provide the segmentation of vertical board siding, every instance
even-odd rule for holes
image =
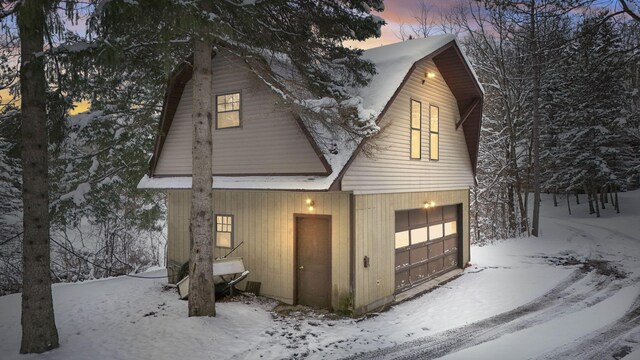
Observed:
[[[213,125],[213,173],[219,174],[326,173],[325,168],[297,123],[291,111],[278,103],[282,103],[281,99],[275,94],[244,65],[241,59],[223,50],[213,58],[213,91],[214,95],[241,91],[241,128],[215,129],[215,118]],[[191,113],[192,107],[192,82],[188,81],[185,87],[158,161],[154,175],[191,175],[192,127]]]
[[[390,106],[380,123],[383,130],[377,138],[372,139],[373,155],[369,157],[362,153],[358,155],[344,175],[342,182],[342,191],[352,191],[356,194],[385,193],[462,189],[472,186],[474,181],[471,164],[462,127],[456,130],[455,125],[460,118],[456,100],[432,60],[425,60],[418,64],[403,88]],[[422,102],[422,140],[421,159],[410,159],[410,99]],[[439,161],[429,160],[429,118],[430,105],[438,106],[440,115],[439,122]],[[422,84],[428,71],[436,74],[435,78],[429,78]]]
[[[332,308],[339,309],[350,302],[350,288],[349,279],[350,263],[349,246],[350,240],[349,194],[342,192],[320,192],[248,191],[214,190],[214,214],[229,214],[234,216],[234,246],[244,242],[230,257],[243,257],[246,269],[251,270],[248,280],[261,282],[261,294],[291,304],[294,298],[294,214],[332,215]],[[172,190],[167,192],[168,206],[168,260],[182,264],[189,260],[189,236],[190,190]],[[229,253],[230,249],[214,248],[214,258],[222,257]],[[307,197],[315,201],[315,210],[309,211],[306,202]]]
[[[395,211],[422,208],[426,201],[434,201],[439,206],[458,204],[463,204],[463,243],[462,249],[463,265],[469,261],[469,190],[443,191],[389,194],[354,195],[355,223],[355,269],[355,294],[354,309],[362,308],[379,300],[393,295],[395,290],[395,250],[394,245],[395,223]],[[370,260],[370,266],[365,269],[362,260],[367,255]]]

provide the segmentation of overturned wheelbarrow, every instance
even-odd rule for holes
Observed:
[[[229,295],[233,295],[235,289],[234,286],[248,276],[250,272],[245,269],[242,257],[237,257],[235,258],[227,258],[217,259],[213,261],[213,270],[215,290],[216,296]],[[189,276],[187,275],[177,283],[178,292],[180,299],[184,299],[188,298],[189,292]]]

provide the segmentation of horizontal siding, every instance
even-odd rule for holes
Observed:
[[[239,59],[224,50],[213,59],[213,94],[222,94],[241,91],[242,128],[213,129],[213,174],[271,174],[294,173],[325,173],[325,168],[297,123],[291,111],[278,103],[282,101],[260,80],[249,72]],[[186,85],[158,161],[154,175],[191,175],[192,127],[191,120],[192,98],[192,82],[188,81]]]
[[[261,294],[291,304],[294,298],[294,214],[332,215],[332,307],[338,309],[349,303],[350,293],[349,275],[350,271],[349,241],[350,237],[349,194],[344,192],[308,193],[299,192],[239,191],[220,190],[214,192],[214,213],[234,215],[234,240],[236,245],[245,242],[231,256],[241,256],[250,273],[248,280],[261,282]],[[185,190],[168,191],[168,225],[169,229],[168,248],[169,261],[183,263],[189,259],[189,231],[190,191]],[[214,248],[214,257],[221,257],[229,253],[228,249]],[[310,212],[306,203],[307,198],[314,199],[315,209]]]
[[[438,206],[463,204],[463,265],[470,260],[469,247],[469,190],[463,190],[407,193],[354,195],[355,220],[355,259],[362,259],[367,255],[370,260],[370,266],[366,269],[360,261],[356,261],[355,274],[355,296],[354,303],[356,309],[363,307],[385,298],[393,295],[395,284],[395,250],[394,245],[395,223],[395,210],[403,210],[421,208],[426,201],[433,201]]]
[[[343,177],[341,189],[358,194],[427,191],[454,189],[465,189],[473,185],[473,174],[462,127],[456,130],[455,125],[460,118],[456,100],[432,60],[426,60],[418,65],[380,122],[383,130],[379,136],[371,140],[373,155],[369,157],[362,153],[358,155]],[[419,100],[422,104],[422,115],[421,160],[410,160],[410,99]],[[429,160],[429,108],[431,104],[439,107],[440,123],[440,154],[438,162]],[[433,72],[437,75],[422,84],[426,72]]]

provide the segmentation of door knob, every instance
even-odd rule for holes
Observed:
[[[304,269],[304,266],[299,266],[300,271],[301,270]]]

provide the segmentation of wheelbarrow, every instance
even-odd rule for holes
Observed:
[[[249,275],[250,271],[246,270],[244,266],[243,260],[240,256],[233,258],[224,258],[213,260],[213,267],[214,283],[216,296],[228,295],[233,295],[235,288],[233,286],[243,280]],[[189,276],[187,275],[177,283],[177,286],[180,299],[184,299],[188,298],[189,292]]]

